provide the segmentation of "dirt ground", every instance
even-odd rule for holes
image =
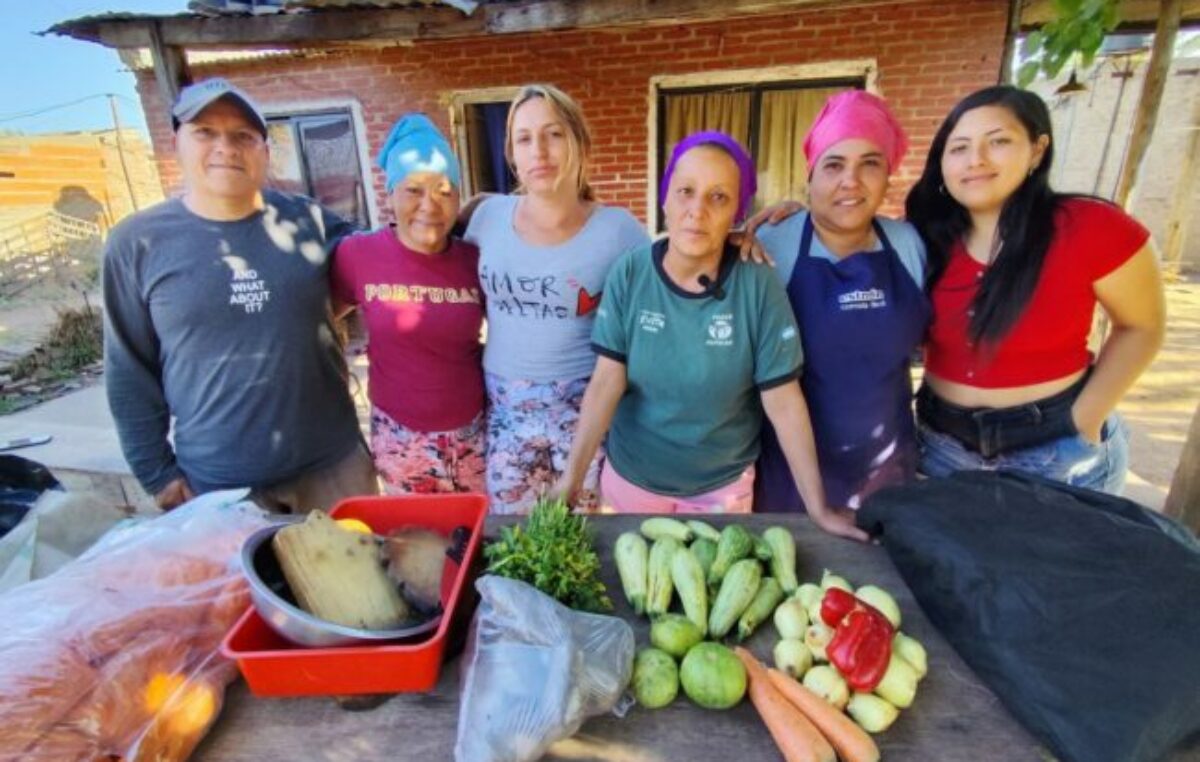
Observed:
[[[1165,344],[1155,361],[1118,407],[1131,429],[1131,470],[1126,495],[1151,507],[1161,507],[1177,465],[1191,420],[1200,399],[1200,273],[1193,273],[1181,280],[1167,285],[1168,327]]]
[[[0,365],[5,358],[19,356],[31,350],[40,343],[55,320],[57,309],[80,308],[84,306],[83,295],[65,286],[44,286],[31,289],[12,299],[0,299]],[[98,290],[92,289],[86,296],[93,307],[99,306],[101,302]]]

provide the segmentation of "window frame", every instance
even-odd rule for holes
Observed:
[[[752,110],[750,130],[751,140],[757,144],[757,123],[762,91],[814,87],[830,84],[861,83],[864,90],[878,95],[878,67],[874,58],[865,58],[773,67],[764,67],[654,76],[650,78],[647,100],[647,169],[645,215],[647,232],[653,237],[661,231],[661,210],[658,204],[658,180],[661,168],[666,164],[665,146],[660,145],[665,106],[664,96],[728,91],[741,87],[754,91],[755,106]],[[753,156],[757,156],[756,145],[746,146]]]
[[[302,118],[341,115],[349,116],[356,149],[360,176],[364,193],[368,220],[368,229],[380,226],[380,213],[373,175],[373,164],[368,148],[367,136],[361,104],[355,99],[322,99],[318,100],[291,102],[284,101],[262,104],[261,108],[264,118],[268,121],[286,119],[290,121]],[[300,154],[301,168],[308,183],[308,168],[306,158]]]
[[[461,195],[463,199],[469,199],[478,192],[472,187],[474,174],[468,142],[465,111],[468,106],[499,102],[510,103],[520,91],[521,86],[503,86],[497,87],[457,90],[447,93],[444,97],[448,110],[453,148],[460,163],[463,184]]]

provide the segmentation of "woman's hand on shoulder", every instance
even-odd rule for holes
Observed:
[[[738,248],[741,261],[774,266],[775,262],[769,255],[761,243],[753,233],[747,230],[735,230],[730,232],[727,239],[729,244]]]
[[[785,200],[766,208],[749,218],[741,230],[730,235],[730,243],[739,247],[739,252],[742,260],[774,265],[773,261],[767,254],[756,236],[757,229],[767,223],[775,225],[806,209],[805,205],[797,201]]]

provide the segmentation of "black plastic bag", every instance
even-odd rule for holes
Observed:
[[[14,455],[0,455],[0,538],[6,534],[21,521],[46,489],[61,489],[60,484],[42,464]]]
[[[930,620],[1012,714],[1061,759],[1073,762],[1139,762],[1161,758],[1184,739],[1200,730],[1200,544],[1186,528],[1127,500],[1022,474],[976,471],[880,491],[859,510],[859,525],[882,536],[884,546]]]

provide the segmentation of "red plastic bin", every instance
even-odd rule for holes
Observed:
[[[480,550],[488,503],[483,495],[451,494],[353,498],[341,501],[330,513],[337,518],[358,518],[381,534],[407,527],[420,527],[450,534],[456,527],[466,526],[472,530],[462,564],[456,568],[453,560],[447,560],[447,572],[454,569],[452,582],[443,581],[443,617],[431,637],[414,643],[311,648],[295,645],[270,629],[252,605],[225,636],[221,653],[236,662],[254,696],[342,695],[432,691],[438,680],[449,631],[464,600],[472,591],[467,588]]]

